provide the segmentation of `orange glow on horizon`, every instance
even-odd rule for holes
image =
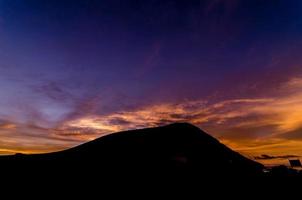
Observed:
[[[43,128],[10,122],[0,124],[0,154],[17,152],[26,153],[39,153],[60,150],[85,142],[110,133],[126,130],[150,127],[154,127],[175,122],[189,122],[198,126],[218,138],[224,143],[234,149],[249,157],[263,154],[276,155],[282,155],[289,154],[302,156],[302,134],[292,134],[302,130],[302,79],[294,78],[279,89],[278,96],[274,95],[263,98],[239,99],[232,99],[213,103],[203,100],[186,101],[179,103],[164,103],[155,105],[151,105],[127,111],[122,111],[107,115],[87,114],[71,120],[67,120],[57,127],[47,129]],[[276,160],[261,161],[261,162],[270,163],[277,162]],[[28,129],[28,135],[24,136],[22,132]],[[47,147],[48,143],[56,144],[51,147]],[[15,147],[21,144],[21,148],[17,149]],[[43,134],[34,134],[39,133],[43,132]],[[45,137],[41,137],[44,133]]]

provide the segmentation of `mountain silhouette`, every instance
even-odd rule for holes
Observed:
[[[6,156],[0,157],[0,167],[5,168],[9,171],[13,169],[21,173],[38,172],[43,173],[46,171],[58,172],[63,174],[74,173],[80,174],[107,175],[111,173],[118,174],[130,174],[137,176],[154,173],[185,174],[194,174],[200,176],[252,176],[260,174],[264,166],[243,156],[227,147],[214,138],[198,128],[188,123],[176,123],[169,125],[160,127],[135,130],[121,132],[108,135],[67,150],[53,153],[30,155],[17,154],[13,156]]]

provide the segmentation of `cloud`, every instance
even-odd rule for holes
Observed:
[[[286,139],[293,140],[302,140],[302,126],[294,130],[287,132],[284,133],[279,135],[279,137]]]
[[[195,101],[187,101],[182,103],[174,104],[170,103],[148,106],[138,109],[130,111],[121,111],[116,113],[105,115],[97,115],[97,114],[85,116],[73,120],[67,121],[63,124],[63,127],[80,128],[88,128],[102,131],[106,133],[114,132],[123,130],[140,128],[164,125],[175,122],[190,122],[201,126],[210,127],[224,126],[224,128],[228,128],[227,126],[235,127],[236,125],[239,127],[250,126],[243,121],[240,121],[239,118],[250,118],[253,114],[240,109],[251,104],[257,104],[259,105],[266,104],[273,101],[270,99],[237,99],[211,104],[203,100]],[[231,122],[231,125],[226,125]]]
[[[191,101],[184,101],[180,103],[162,103],[140,107],[130,110],[106,114],[100,114],[91,112],[88,114],[79,115],[75,118],[69,119],[59,126],[66,131],[75,129],[80,133],[82,130],[88,136],[90,131],[93,137],[110,133],[124,130],[158,126],[176,122],[190,122],[198,126],[221,140],[235,149],[247,154],[266,153],[272,153],[285,151],[292,153],[298,152],[302,154],[302,148],[298,147],[302,144],[297,141],[293,142],[294,136],[298,137],[302,126],[302,79],[295,77],[290,80],[279,87],[278,94],[271,95],[267,95],[267,97],[255,98],[231,99],[222,101],[214,102],[202,99]]]
[[[130,111],[121,111],[113,114],[103,115],[92,115],[81,117],[81,118],[65,122],[64,127],[92,128],[98,130],[102,130],[110,132],[113,132],[121,130],[149,127],[161,125],[174,122],[187,121],[194,118],[194,115],[198,115],[200,111],[196,112],[196,108],[202,109],[203,101],[197,101],[195,102],[188,102],[181,104],[168,104],[154,105],[141,108],[136,110]]]
[[[301,156],[293,155],[284,155],[274,156],[263,154],[264,155],[258,156],[253,157],[257,160],[265,160],[280,159],[284,159],[297,158]]]
[[[296,77],[290,80],[279,87],[278,94],[263,96],[260,98],[245,98],[231,99],[213,102],[213,101],[202,99],[181,101],[180,103],[158,103],[122,110],[115,112],[103,112],[102,114],[98,108],[100,98],[95,99],[87,98],[87,102],[81,102],[72,113],[65,118],[62,122],[53,127],[44,127],[38,124],[30,123],[16,123],[0,120],[0,138],[1,136],[0,148],[5,149],[19,151],[26,149],[45,152],[51,149],[61,149],[76,145],[89,140],[108,134],[119,131],[149,127],[153,127],[178,122],[190,122],[198,126],[218,138],[224,143],[244,154],[251,155],[259,155],[264,154],[281,155],[285,153],[288,155],[302,155],[302,142],[296,139],[301,137],[302,117],[302,78]]]
[[[7,121],[1,120],[0,121],[0,130],[7,129],[15,129],[16,127],[17,126],[13,123]]]
[[[63,135],[64,130],[58,130],[49,128],[45,128],[37,125],[32,124],[12,123],[2,123],[0,130],[0,154],[25,153],[43,153],[61,150],[65,149],[69,147],[74,146],[84,141],[90,140],[88,136],[84,137],[85,135],[82,129],[80,134],[82,138],[78,137],[62,136],[57,132],[59,132]],[[68,132],[71,133],[71,131]]]
[[[73,96],[64,88],[58,84],[59,83],[52,81],[50,81],[38,86],[33,87],[33,89],[34,91],[43,95],[47,97],[52,100],[57,101],[66,101],[72,99]]]
[[[282,86],[282,89],[286,90],[290,90],[290,91],[294,90],[294,91],[298,90],[302,88],[302,78],[299,78],[295,77],[291,79],[286,83]]]
[[[89,128],[106,132],[114,132],[122,130],[156,126],[163,125],[175,122],[190,122],[205,128],[214,134],[224,138],[241,139],[246,137],[251,138],[265,137],[269,135],[277,135],[289,131],[294,130],[302,124],[302,118],[299,117],[302,112],[302,102],[298,93],[294,95],[280,97],[240,99],[234,99],[213,103],[204,100],[188,101],[180,103],[166,103],[147,106],[128,111],[121,111],[111,114],[104,115],[94,114],[80,116],[79,118],[67,121],[63,125],[63,127],[84,128]]]

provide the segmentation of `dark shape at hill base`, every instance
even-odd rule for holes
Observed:
[[[58,172],[64,174],[70,174],[74,173],[78,175],[85,174],[91,174],[100,176],[111,174],[109,173],[122,175],[129,174],[140,176],[150,175],[155,173],[170,174],[192,174],[200,176],[252,176],[262,174],[263,165],[246,158],[222,144],[217,140],[191,124],[183,123],[177,123],[166,126],[155,128],[151,128],[121,132],[105,136],[92,141],[64,151],[46,154],[30,155],[24,155],[20,154],[13,156],[8,156],[0,157],[0,166],[8,171],[13,169],[21,173],[38,172]]]

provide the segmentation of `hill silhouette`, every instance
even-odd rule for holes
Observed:
[[[264,166],[243,156],[227,147],[214,138],[198,128],[190,124],[184,123],[177,123],[161,127],[127,131],[111,134],[83,144],[70,149],[58,152],[45,154],[29,155],[18,154],[13,156],[6,156],[0,157],[0,167],[4,168],[8,171],[14,170],[20,173],[37,173],[54,172],[64,174],[90,174],[94,176],[100,176],[112,173],[121,175],[130,174],[134,176],[143,176],[154,173],[161,174],[192,174],[200,176],[252,176],[261,174]]]

